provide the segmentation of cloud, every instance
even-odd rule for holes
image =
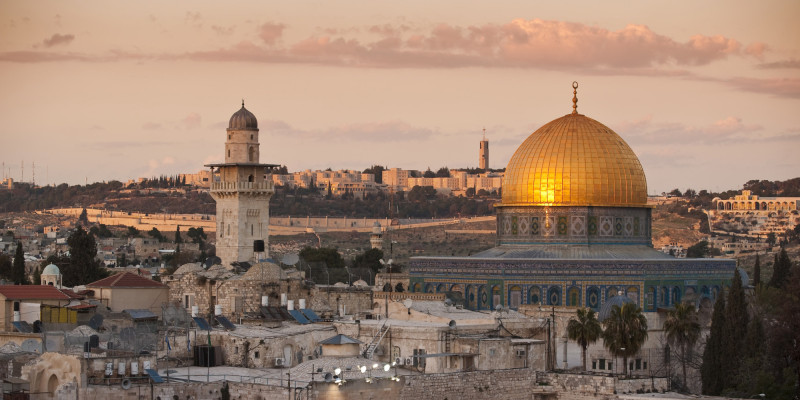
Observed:
[[[197,128],[201,126],[201,117],[199,114],[192,112],[186,117],[181,121],[184,128],[187,129],[193,129]]]
[[[767,69],[800,69],[800,59],[796,59],[792,58],[792,59],[776,61],[777,62],[765,63],[761,64],[757,67]]]
[[[243,61],[275,63],[302,63],[381,68],[436,68],[485,67],[561,69],[568,68],[595,71],[599,73],[628,73],[634,70],[644,74],[662,74],[664,68],[687,67],[705,65],[733,56],[761,56],[768,48],[764,43],[753,43],[745,47],[737,40],[720,35],[694,35],[684,43],[654,32],[648,26],[631,24],[619,30],[611,30],[572,22],[516,19],[508,23],[461,26],[438,24],[425,30],[413,29],[405,24],[372,25],[362,32],[356,29],[321,29],[316,34],[282,47],[275,46],[282,39],[286,25],[267,22],[259,27],[258,36],[265,46],[246,40],[224,49],[185,54],[185,57],[221,61]],[[684,75],[685,71],[669,72]]]
[[[353,141],[382,143],[401,142],[418,142],[427,141],[430,137],[438,132],[428,128],[414,127],[407,123],[398,121],[371,123],[358,123],[313,130],[306,130],[295,128],[283,121],[273,120],[267,120],[260,123],[262,131],[277,135],[304,138],[329,138],[334,137],[338,141]]]
[[[216,25],[212,25],[211,28],[215,33],[221,36],[227,36],[232,34],[235,30],[235,26],[225,27],[220,26]]]
[[[653,122],[652,117],[648,116],[641,119],[620,123],[615,125],[618,132],[630,143],[642,145],[654,145],[677,144],[684,146],[689,146],[693,144],[707,145],[734,142],[738,143],[763,140],[766,136],[755,134],[764,130],[761,125],[744,123],[741,118],[730,116],[705,126],[689,126],[682,123],[668,122]]]
[[[725,83],[738,89],[752,92],[768,94],[779,97],[800,98],[800,79],[796,78],[772,78],[768,79],[752,78],[736,77],[724,81]]]
[[[259,32],[258,36],[263,42],[269,46],[273,45],[281,39],[284,30],[286,26],[284,24],[266,23],[259,27]]]
[[[159,123],[151,122],[147,122],[142,125],[142,129],[147,130],[157,130],[161,128],[163,126]]]
[[[64,35],[56,33],[49,38],[43,39],[42,45],[46,48],[50,48],[56,46],[62,45],[66,45],[72,42],[75,38],[75,36],[71,34],[64,34]]]

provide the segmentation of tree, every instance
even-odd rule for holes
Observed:
[[[187,234],[190,239],[192,239],[192,243],[198,243],[200,251],[205,249],[205,244],[204,240],[207,239],[207,235],[204,231],[202,227],[198,228],[192,227],[188,229]]]
[[[604,331],[602,336],[604,340],[604,346],[611,352],[614,357],[622,357],[624,364],[624,372],[627,376],[628,368],[628,357],[635,355],[639,351],[646,340],[648,335],[647,330],[647,321],[640,307],[633,303],[625,303],[621,306],[614,305],[609,316],[603,321]]]
[[[321,248],[305,247],[300,251],[299,255],[304,261],[309,263],[314,262],[324,262],[329,269],[344,268],[345,265],[344,260],[339,252],[334,248]]]
[[[725,387],[735,387],[735,375],[736,369],[741,363],[742,355],[741,350],[744,346],[744,341],[748,324],[748,313],[745,295],[740,275],[737,268],[734,272],[734,277],[727,297],[727,301],[725,313],[725,327],[723,343],[724,343],[721,365],[723,369],[723,374],[725,381]]]
[[[381,184],[382,182],[382,172],[387,169],[386,168],[382,166],[378,165],[374,165],[364,170],[363,173],[372,174],[374,175],[374,179],[376,183]]]
[[[701,329],[695,307],[687,302],[683,302],[676,305],[673,309],[669,311],[663,327],[669,344],[678,346],[680,350],[680,359],[682,366],[682,381],[684,388],[688,388],[686,367],[693,348],[700,336]]]
[[[163,235],[157,228],[153,227],[149,232],[148,230],[148,235],[156,239],[160,242],[164,242],[167,240],[166,239]]]
[[[769,282],[769,286],[781,289],[789,279],[791,268],[791,262],[785,249],[782,247],[774,265],[773,274]]]
[[[436,175],[428,166],[428,168],[423,174],[423,178],[432,178],[436,177]]]
[[[88,219],[87,210],[84,208],[83,207],[81,214],[79,215],[78,222],[81,223],[89,225],[88,224]]]
[[[29,283],[26,275],[25,266],[24,254],[23,247],[21,241],[18,241],[14,258],[13,263],[11,274],[11,279],[15,285],[21,285]]]
[[[771,247],[775,245],[776,241],[776,236],[774,232],[770,232],[767,234],[766,241]]]
[[[8,255],[4,254],[0,254],[0,277],[1,277],[7,280],[11,280],[11,273],[13,264],[12,260]]]
[[[756,254],[756,257],[754,267],[753,287],[757,287],[760,285],[761,281],[761,274],[760,259],[758,254]]]
[[[703,258],[709,254],[709,245],[707,241],[703,240],[689,247],[687,250],[686,258]]]
[[[712,321],[709,334],[704,351],[702,364],[700,369],[702,384],[702,393],[706,395],[719,396],[724,388],[725,382],[725,377],[723,376],[722,353],[724,350],[724,335],[726,328],[725,312],[726,306],[724,292],[720,291],[715,303],[712,315]]]
[[[175,239],[175,243],[179,244],[182,243],[183,243],[183,241],[180,234],[180,226],[177,226],[176,228]]]
[[[126,237],[131,238],[140,237],[140,231],[136,228],[132,226],[128,226],[125,235]]]
[[[586,352],[589,345],[596,342],[602,336],[602,327],[596,317],[595,311],[589,308],[579,308],[576,312],[577,319],[570,319],[567,326],[567,333],[570,340],[574,340],[581,346],[582,350],[581,356],[583,369],[586,370]]]
[[[676,197],[682,197],[682,195],[681,191],[677,188],[674,189],[668,193],[668,195]]]
[[[438,169],[435,175],[437,177],[449,178],[451,176],[449,168],[445,166]]]
[[[108,276],[108,272],[96,258],[97,251],[96,242],[93,236],[87,233],[82,227],[78,227],[67,239],[67,243],[70,249],[69,265],[61,270],[63,283],[67,287],[90,283]]]
[[[383,251],[379,249],[370,249],[361,254],[357,255],[353,260],[353,268],[368,268],[375,273],[379,271],[381,267],[380,260],[383,259],[384,255]]]

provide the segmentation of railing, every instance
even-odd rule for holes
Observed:
[[[274,190],[274,186],[271,181],[259,182],[250,182],[241,181],[237,182],[212,182],[210,189],[212,191],[241,191],[245,190],[262,191],[267,190],[271,191]]]
[[[365,358],[371,359],[373,355],[375,350],[389,330],[390,327],[386,324],[390,321],[387,318],[373,337],[372,341],[370,343],[367,347],[364,353]]]

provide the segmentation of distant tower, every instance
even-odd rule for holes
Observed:
[[[483,138],[480,143],[479,160],[479,168],[485,170],[489,170],[489,143],[485,137],[485,127],[483,130]]]
[[[373,229],[370,238],[371,249],[377,249],[381,250],[383,241],[382,236],[382,231],[380,223],[376,221],[373,225]]]
[[[209,164],[213,176],[209,192],[216,203],[216,254],[222,261],[222,265],[227,266],[234,262],[256,262],[255,253],[263,254],[264,259],[268,254],[269,201],[274,192],[274,186],[267,172],[278,165],[259,163],[259,133],[256,117],[244,107],[244,100],[241,109],[231,116],[227,130],[227,139],[225,143],[225,162],[221,164]]]

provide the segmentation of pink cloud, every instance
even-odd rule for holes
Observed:
[[[201,126],[201,116],[198,114],[193,112],[183,119],[182,122],[184,128],[189,129],[193,129],[197,128]]]
[[[55,46],[64,45],[68,44],[74,40],[75,36],[71,34],[64,34],[64,35],[56,33],[49,38],[43,40],[42,45],[47,48]]]
[[[282,38],[283,32],[286,26],[282,24],[266,23],[259,27],[259,36],[264,43],[270,46],[274,45]]]
[[[800,98],[800,79],[794,78],[761,79],[753,78],[748,78],[738,77],[724,81],[729,85],[741,90],[769,94],[780,97]]]
[[[616,129],[624,138],[632,143],[647,145],[679,144],[683,146],[694,144],[709,144],[726,142],[732,140],[739,142],[756,141],[763,139],[763,135],[757,135],[756,133],[764,130],[761,125],[744,123],[740,117],[729,116],[705,126],[689,126],[682,123],[672,122],[655,122],[648,116],[638,120],[623,122],[615,125]]]
[[[792,58],[794,59],[782,60],[778,61],[769,63],[760,64],[758,67],[768,69],[800,69],[800,59],[796,59]]]

